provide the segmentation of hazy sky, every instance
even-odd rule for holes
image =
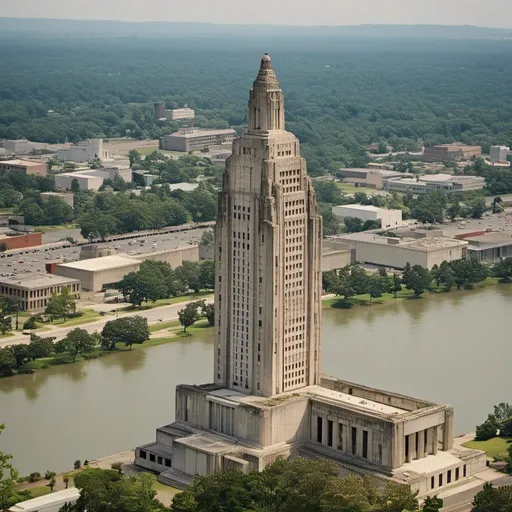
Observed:
[[[131,21],[174,21],[253,24],[327,25],[343,25],[369,23],[390,24],[446,24],[461,25],[466,24],[501,28],[512,27],[512,6],[509,0],[307,0],[123,0],[0,0],[0,17],[36,17],[82,19],[104,19]]]

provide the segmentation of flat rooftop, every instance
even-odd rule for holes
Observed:
[[[72,284],[81,282],[77,279],[59,276],[52,274],[48,274],[44,275],[35,276],[31,275],[21,275],[14,278],[10,278],[0,277],[0,284],[25,288],[30,289],[39,288],[49,286]]]
[[[342,405],[345,405],[360,409],[365,412],[383,415],[394,415],[408,413],[408,410],[392,406],[374,401],[332,390],[316,385],[283,393],[275,397],[264,397],[244,394],[230,389],[220,389],[209,392],[209,395],[216,397],[222,401],[250,404],[256,406],[275,406],[290,400],[306,396],[324,398],[338,402]]]
[[[231,129],[207,130],[198,130],[193,131],[189,132],[176,132],[170,135],[174,137],[192,138],[204,136],[210,136],[228,134],[236,134],[235,130]]]
[[[334,206],[333,209],[344,210],[355,210],[371,212],[397,211],[402,211],[400,210],[394,210],[383,208],[378,207],[371,205],[349,204],[351,205],[344,205]]]
[[[142,263],[139,260],[125,256],[119,255],[111,255],[102,257],[76,261],[74,262],[58,264],[58,267],[62,267],[75,269],[85,271],[97,271],[108,270],[127,266],[131,266]]]
[[[39,161],[23,160],[19,159],[14,159],[12,160],[4,160],[0,161],[0,164],[16,165],[28,167],[41,166],[39,165],[45,164],[45,162]]]
[[[43,509],[53,504],[58,505],[70,500],[76,500],[79,496],[79,490],[73,487],[71,488],[55,492],[19,503],[8,509],[11,512],[21,512],[31,510]]]
[[[404,238],[400,239],[381,236],[374,233],[352,233],[354,234],[343,235],[338,238],[340,240],[348,240],[358,242],[363,242],[402,248],[427,252],[428,251],[446,248],[450,248],[469,245],[467,241],[443,237],[429,237],[417,239],[415,238]],[[399,239],[399,243],[389,243],[389,240],[394,241]]]

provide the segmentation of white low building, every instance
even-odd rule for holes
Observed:
[[[128,183],[132,181],[132,172],[130,168],[107,167],[103,167],[98,169],[88,169],[65,173],[55,175],[55,186],[58,191],[72,190],[72,184],[75,179],[81,190],[92,190],[97,191],[103,184],[105,179],[113,180],[118,176]]]
[[[380,221],[381,227],[385,229],[400,226],[402,223],[402,211],[398,209],[386,209],[368,205],[351,204],[351,205],[334,206],[332,209],[332,213],[336,216],[342,218],[349,217],[361,219],[363,221]]]
[[[340,236],[335,239],[345,244],[351,249],[355,251],[355,262],[371,264],[399,269],[405,268],[406,264],[422,266],[430,270],[435,264],[439,265],[444,261],[452,261],[465,258],[468,245],[468,241],[440,237],[410,238],[388,237],[372,233],[364,232]]]
[[[73,505],[77,502],[80,494],[78,488],[71,488],[56,492],[55,492],[29,500],[21,502],[8,509],[8,512],[59,512],[66,503]]]
[[[57,152],[57,158],[61,161],[84,162],[88,162],[97,158],[104,160],[110,159],[110,155],[108,151],[103,148],[103,139],[91,139],[79,144],[72,145],[68,148],[62,149]]]

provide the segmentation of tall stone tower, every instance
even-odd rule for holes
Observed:
[[[293,134],[285,131],[285,116],[283,95],[269,57],[266,53],[262,58],[260,69],[249,95],[248,133],[234,141],[232,155],[226,162],[216,227],[216,281],[215,300],[216,310],[214,374],[215,384],[244,393],[267,397],[320,383],[320,334],[322,225],[318,212],[315,193],[306,172],[306,162],[300,155],[299,141]]]

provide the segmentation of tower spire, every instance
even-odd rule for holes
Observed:
[[[250,93],[248,118],[249,132],[264,132],[280,130],[284,130],[284,103],[282,90],[280,88],[275,72],[272,67],[272,62],[268,53],[265,53],[261,60],[259,71]]]

